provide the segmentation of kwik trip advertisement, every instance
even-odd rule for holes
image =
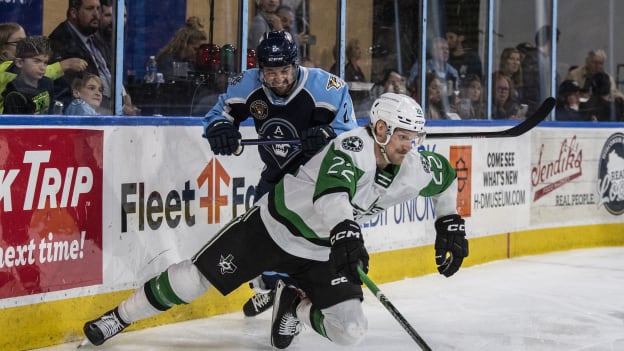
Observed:
[[[74,129],[0,129],[0,299],[61,290],[98,284],[102,283],[102,227],[103,131]]]

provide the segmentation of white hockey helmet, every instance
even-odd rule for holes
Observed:
[[[385,122],[387,126],[387,133],[388,137],[392,135],[395,129],[399,128],[419,133],[419,142],[421,142],[425,134],[425,120],[423,111],[420,105],[410,97],[404,94],[388,93],[384,93],[377,99],[373,103],[370,113],[370,121],[372,129],[380,119]],[[388,143],[389,138],[387,138],[385,143],[381,143],[376,140],[380,144],[384,145]]]

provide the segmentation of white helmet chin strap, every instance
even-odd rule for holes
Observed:
[[[387,137],[385,141],[386,142],[381,142],[378,140],[374,130],[373,131],[373,138],[376,143],[380,146],[380,151],[385,161],[390,164],[391,162],[388,157],[387,154],[385,147],[389,142],[390,140],[391,134],[389,134],[391,128],[387,127],[386,135]]]

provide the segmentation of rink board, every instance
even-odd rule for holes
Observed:
[[[0,350],[21,350],[80,339],[83,322],[114,306],[147,279],[175,262],[189,257],[232,217],[243,213],[253,201],[253,191],[262,167],[254,147],[248,147],[240,157],[215,157],[202,137],[198,120],[127,120],[116,124],[104,119],[93,122],[76,118],[74,125],[65,120],[47,125],[16,125],[0,128],[0,161],[3,178],[0,201],[2,228],[0,271],[0,317],[3,327]],[[425,148],[446,155],[457,170],[459,181],[458,210],[466,219],[471,246],[467,266],[498,259],[574,248],[624,244],[624,168],[622,124],[598,128],[594,123],[590,128],[544,126],[514,139],[485,139],[427,140]],[[433,252],[435,210],[430,199],[413,198],[362,224],[371,256],[371,277],[378,283],[435,272]],[[139,328],[239,310],[251,292],[244,286],[226,299],[212,291],[200,300],[133,326]],[[243,137],[254,138],[254,129],[243,126]],[[453,127],[459,131],[485,128]]]

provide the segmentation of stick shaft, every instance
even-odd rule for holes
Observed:
[[[521,135],[529,131],[546,118],[554,107],[557,101],[554,98],[550,97],[545,100],[535,112],[525,120],[518,124],[510,128],[499,131],[481,131],[459,132],[451,132],[433,133],[427,134],[427,139],[471,138],[493,138],[516,137]],[[240,145],[263,145],[286,144],[299,144],[302,142],[297,139],[242,139]]]
[[[358,271],[360,278],[369,289],[398,322],[401,326],[420,347],[424,351],[431,351],[431,349],[423,339],[403,316],[385,295],[360,267],[358,267]]]

